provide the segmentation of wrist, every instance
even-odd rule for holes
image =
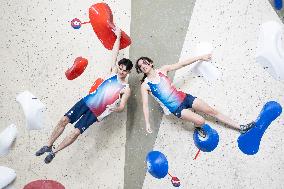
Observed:
[[[203,60],[203,56],[198,56],[196,61],[198,61]]]

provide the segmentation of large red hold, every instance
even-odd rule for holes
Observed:
[[[114,43],[116,39],[116,36],[113,31],[114,31],[115,26],[113,22],[113,17],[112,12],[109,6],[105,3],[99,3],[92,5],[89,9],[89,16],[91,24],[95,33],[106,49],[111,50],[113,47]],[[131,44],[131,40],[129,36],[123,31],[121,33],[120,47],[118,48],[121,49],[125,48]]]
[[[65,73],[66,77],[68,80],[72,80],[76,78],[81,75],[84,71],[88,64],[88,60],[84,58],[80,57],[77,57],[74,62],[73,66],[66,71]]]
[[[34,181],[29,183],[30,184],[25,185],[23,189],[65,189],[65,187],[63,185],[56,181],[50,180],[38,180]]]

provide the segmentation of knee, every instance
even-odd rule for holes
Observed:
[[[76,139],[81,133],[79,129],[77,128],[75,129],[71,132],[71,137],[72,139]]]
[[[65,127],[70,121],[68,117],[67,116],[63,116],[60,121],[62,126],[64,126]]]
[[[195,120],[195,124],[200,126],[205,124],[205,119],[202,117],[199,118]]]
[[[215,109],[210,107],[209,109],[208,107],[208,111],[207,109],[205,113],[211,116],[216,116],[218,113],[219,112]]]

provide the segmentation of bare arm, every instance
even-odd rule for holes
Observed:
[[[148,133],[152,133],[151,126],[150,128],[149,114],[148,99],[148,92],[147,87],[145,83],[144,82],[141,86],[141,95],[142,97],[143,111],[146,124],[146,130]]]
[[[186,66],[200,60],[207,61],[211,59],[211,54],[207,54],[205,55],[199,56],[187,59],[188,60],[183,61],[173,64],[169,65],[165,65],[160,68],[160,70],[167,73],[167,72],[176,70]]]
[[[121,32],[120,28],[116,27],[114,33],[115,33],[117,37],[115,42],[113,46],[112,55],[113,55],[112,60],[112,66],[110,71],[112,72],[110,73],[117,73],[117,59],[119,51],[120,43],[121,36]]]
[[[125,106],[127,103],[128,99],[130,96],[131,92],[129,87],[127,87],[126,89],[125,87],[124,93],[122,95],[120,103],[118,107],[113,107],[107,106],[109,107],[111,111],[118,112],[122,112],[125,107]]]

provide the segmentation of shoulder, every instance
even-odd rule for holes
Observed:
[[[164,73],[162,74],[167,75],[168,71],[169,73],[170,67],[172,65],[165,65],[156,70],[159,72]]]
[[[148,82],[145,80],[141,85],[141,90],[144,90],[149,91],[150,90],[149,87]]]
[[[167,76],[167,71],[165,69],[161,69],[164,67],[162,67],[158,69],[157,70],[158,73],[162,73],[163,75]]]
[[[116,64],[115,66],[112,66],[111,69],[111,74],[116,74],[118,71]]]
[[[112,73],[107,75],[106,75],[102,78],[105,80],[112,78],[118,75],[116,73]]]

